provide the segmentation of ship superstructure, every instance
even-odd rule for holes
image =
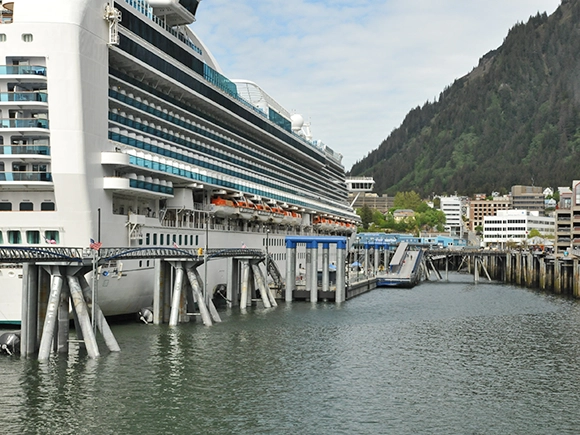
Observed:
[[[314,139],[299,115],[291,115],[256,84],[244,80],[232,81],[225,77],[212,55],[188,26],[194,22],[198,0],[122,0],[106,2],[101,0],[17,0],[3,3],[0,36],[0,102],[2,129],[0,133],[0,244],[29,246],[49,244],[87,247],[90,239],[98,240],[107,246],[208,246],[228,246],[272,244],[278,260],[283,260],[283,237],[287,234],[319,233],[349,234],[355,231],[358,218],[350,206],[341,155]],[[139,293],[147,278],[136,278],[124,285]],[[127,290],[127,302],[109,311],[113,314],[134,309]],[[145,263],[123,268],[125,274],[153,267]]]

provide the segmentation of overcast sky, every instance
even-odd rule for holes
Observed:
[[[558,0],[291,0],[202,0],[193,29],[216,58],[227,78],[253,80],[291,113],[300,113],[310,123],[313,135],[344,156],[343,163],[347,170],[373,150],[400,124],[411,109],[436,98],[444,88],[473,69],[481,56],[501,45],[510,28],[518,22],[525,22],[539,11],[551,14],[560,5]]]

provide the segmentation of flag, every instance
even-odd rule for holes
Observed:
[[[179,245],[175,242],[173,242],[173,247],[178,249],[179,247]]]
[[[101,242],[95,242],[94,239],[91,238],[90,241],[90,248],[95,250],[97,251],[101,248],[102,244]]]

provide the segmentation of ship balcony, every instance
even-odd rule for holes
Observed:
[[[45,109],[48,105],[48,95],[46,92],[36,91],[30,91],[26,92],[0,92],[0,107],[5,107],[25,109],[31,110],[36,109]]]
[[[50,160],[50,154],[51,154],[49,146],[29,145],[0,145],[0,156],[6,156],[18,158],[23,159],[28,159],[32,158],[36,160]]]
[[[140,175],[132,174],[127,174],[127,177],[104,177],[103,182],[103,188],[106,190],[118,193],[126,193],[140,196],[138,197],[158,198],[156,199],[173,197],[173,188],[172,183],[164,180],[154,179]]]
[[[30,76],[36,78],[34,79],[43,78],[46,80],[46,67],[38,65],[0,65],[0,76],[15,76],[19,78],[23,76]]]
[[[12,190],[26,189],[27,190],[47,190],[47,188],[52,188],[53,184],[52,175],[50,172],[31,172],[17,171],[15,172],[0,172],[0,188]]]
[[[20,132],[23,134],[33,132],[44,133],[48,130],[49,126],[49,122],[47,119],[39,118],[2,118],[0,121],[0,128],[9,130],[12,132]]]
[[[130,166],[130,159],[129,155],[121,152],[101,152],[101,165],[109,165],[117,167]]]

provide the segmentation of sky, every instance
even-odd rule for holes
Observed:
[[[225,76],[231,79],[247,79],[255,82],[291,113],[299,113],[311,124],[312,135],[343,156],[343,164],[347,171],[381,144],[393,130],[399,127],[409,111],[429,101],[435,101],[444,89],[476,67],[481,56],[501,45],[509,30],[518,22],[525,22],[538,12],[554,13],[561,0],[339,0],[202,0],[197,13],[197,20],[191,27],[215,57]]]

